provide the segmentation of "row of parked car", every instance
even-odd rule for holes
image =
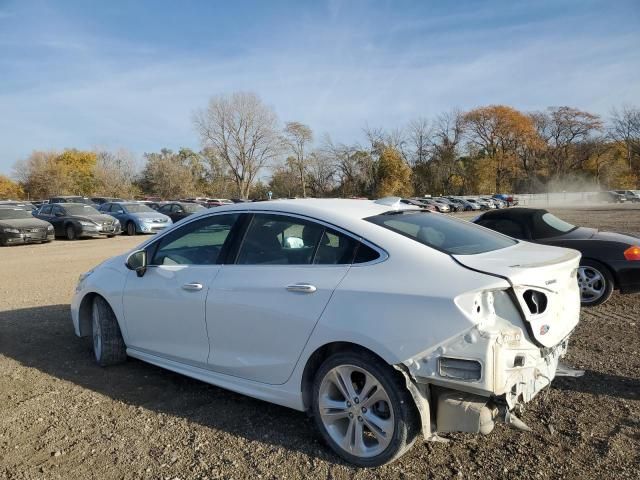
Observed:
[[[613,190],[609,191],[605,191],[599,192],[593,195],[592,200],[595,201],[610,203],[624,203],[628,202],[633,203],[640,203],[640,190]]]
[[[518,204],[518,200],[511,195],[503,194],[497,194],[493,196],[451,196],[431,197],[431,196],[407,198],[402,200],[402,203],[418,206],[425,209],[442,213],[446,213],[466,211],[476,211],[506,208]]]
[[[89,237],[104,237],[111,238],[122,233],[129,235],[156,233],[193,214],[203,210],[229,204],[247,202],[243,199],[227,199],[198,197],[175,201],[145,200],[126,200],[121,198],[105,197],[57,196],[41,202],[8,201],[0,202],[0,245],[48,242],[59,236],[70,240]],[[505,195],[496,195],[492,197],[426,197],[402,199],[403,203],[415,205],[425,209],[442,213],[477,210],[486,210],[504,208],[518,202],[513,197]]]
[[[59,196],[40,202],[6,201],[0,203],[0,245],[4,246],[17,244],[49,242],[58,236],[71,240],[89,237],[104,237],[111,238],[122,233],[132,235],[158,232],[196,212],[228,203],[235,203],[230,200],[218,199],[186,199],[192,201],[142,201],[105,197]]]

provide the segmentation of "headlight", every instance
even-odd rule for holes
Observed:
[[[15,233],[17,234],[21,232],[17,229],[13,228],[5,228],[2,230],[6,233]]]
[[[78,222],[83,226],[95,227],[96,225],[94,223],[83,221]]]
[[[113,224],[115,226],[120,226],[120,224],[119,220],[116,219]]]
[[[51,225],[50,224],[47,228],[48,231],[53,231],[54,229],[55,228]]]

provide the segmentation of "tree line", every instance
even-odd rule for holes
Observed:
[[[269,191],[276,197],[378,197],[390,195],[522,193],[534,193],[576,188],[588,189],[638,188],[640,181],[640,107],[630,106],[614,109],[607,118],[569,106],[550,107],[542,111],[523,112],[506,105],[491,105],[465,111],[454,110],[429,118],[417,118],[398,129],[363,128],[363,143],[336,143],[326,134],[317,139],[310,126],[296,121],[280,122],[274,110],[252,92],[214,96],[204,108],[193,113],[192,122],[203,146],[199,152],[185,147],[176,152],[166,149],[144,154],[142,165],[127,151],[83,151],[71,149],[60,152],[35,152],[14,166],[14,180],[0,176],[0,197],[46,198],[58,194],[100,195],[124,197],[157,196],[164,198],[218,197],[266,198]]]

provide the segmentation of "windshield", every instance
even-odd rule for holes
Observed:
[[[423,244],[449,254],[467,255],[483,253],[500,249],[515,245],[517,241],[497,233],[479,227],[466,221],[454,219],[449,217],[416,211],[407,211],[380,215],[367,218],[366,220]]]
[[[29,211],[22,209],[4,208],[0,208],[0,220],[13,219],[34,218]]]
[[[140,213],[151,212],[155,213],[155,210],[152,209],[146,205],[142,204],[126,204],[122,206],[124,206],[126,210],[130,213]]]
[[[182,204],[183,207],[185,211],[189,213],[193,213],[202,210],[206,210],[204,209],[206,208],[199,204],[192,204],[188,203],[186,204]]]
[[[96,215],[101,214],[94,207],[87,205],[69,205],[64,207],[65,212],[69,215]]]
[[[576,228],[576,226],[562,220],[550,213],[546,213],[542,215],[542,219],[547,225],[560,232],[565,233],[570,231]]]

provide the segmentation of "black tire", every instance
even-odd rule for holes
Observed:
[[[97,296],[94,300],[92,310],[92,345],[95,359],[98,364],[103,367],[124,362],[126,359],[126,346],[122,337],[118,322],[112,310],[104,298]]]
[[[69,240],[76,240],[77,238],[75,228],[72,224],[68,224],[65,228],[65,235],[68,241]]]
[[[350,463],[360,467],[376,467],[393,461],[401,456],[410,449],[420,432],[421,425],[419,415],[413,399],[406,386],[404,377],[390,366],[371,353],[364,351],[340,352],[332,355],[323,362],[315,375],[312,393],[312,413],[317,427],[325,442],[341,457]],[[323,380],[334,368],[341,366],[354,366],[364,370],[375,378],[382,386],[388,395],[393,414],[394,431],[389,444],[383,451],[375,456],[367,457],[353,455],[333,440],[321,418],[319,403],[320,391]]]
[[[126,223],[126,231],[128,236],[135,236],[137,232],[136,231],[136,227],[134,223],[130,221]]]
[[[113,238],[116,236],[112,234],[109,235],[107,235],[107,238]]]
[[[589,272],[594,272],[600,275],[601,279],[597,283],[602,291],[601,295],[591,298],[587,298],[585,287],[580,279],[580,272],[578,278],[581,291],[581,305],[584,307],[592,307],[600,305],[606,302],[612,295],[614,288],[614,279],[609,269],[603,264],[597,261],[589,259],[582,259],[580,263],[580,270],[584,269],[585,274]]]

